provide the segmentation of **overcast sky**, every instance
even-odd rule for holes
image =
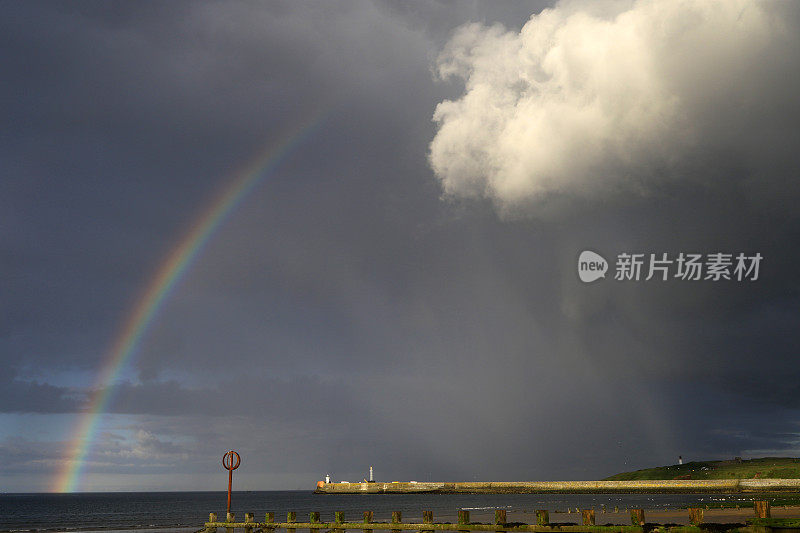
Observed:
[[[377,480],[529,480],[596,479],[622,471],[689,460],[800,454],[800,282],[800,3],[747,1],[375,2],[0,2],[0,117],[0,492],[48,491],[69,457],[69,442],[97,387],[111,389],[77,490],[224,490],[223,451],[239,450],[238,489],[311,489],[323,476],[360,481],[373,464]],[[256,156],[310,119],[318,122],[223,221],[171,292],[113,383],[97,384],[98,376],[136,303],[198,218]],[[667,280],[646,278],[649,256],[720,253],[762,257],[757,278],[709,280],[681,279],[673,262]],[[578,255],[588,249],[609,263],[607,277],[585,284],[578,276]],[[618,256],[645,253],[641,279],[615,280]]]

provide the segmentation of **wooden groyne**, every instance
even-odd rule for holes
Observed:
[[[729,480],[647,480],[625,481],[557,481],[523,482],[386,482],[331,483],[318,482],[314,492],[322,494],[397,494],[430,493],[446,494],[455,493],[502,494],[527,493],[670,493],[726,493],[800,492],[800,479],[733,479]]]
[[[688,508],[689,526],[651,524],[646,522],[643,509],[630,509],[630,524],[616,525],[611,524],[597,525],[594,508],[581,511],[581,524],[550,523],[549,512],[545,510],[536,510],[536,524],[508,522],[505,509],[496,509],[493,523],[471,522],[469,510],[458,510],[458,523],[434,522],[432,511],[422,511],[422,522],[403,522],[401,511],[393,511],[391,522],[373,522],[373,511],[365,511],[360,522],[346,521],[344,512],[334,512],[334,522],[321,522],[320,512],[311,512],[307,522],[298,522],[296,512],[289,512],[285,522],[275,522],[275,513],[267,512],[262,522],[256,522],[253,513],[245,513],[244,522],[236,522],[234,514],[228,512],[226,521],[218,522],[216,513],[211,513],[208,521],[199,533],[217,533],[218,528],[225,528],[226,533],[234,533],[235,528],[246,533],[273,533],[278,529],[285,529],[287,533],[296,533],[297,529],[306,529],[310,533],[318,533],[321,529],[327,532],[344,533],[348,529],[371,533],[377,530],[398,533],[405,531],[415,531],[430,533],[438,531],[514,533],[518,532],[613,533],[650,533],[655,531],[669,533],[711,531],[715,532],[768,533],[774,529],[800,529],[800,519],[773,519],[770,515],[770,504],[766,501],[756,501],[754,505],[754,517],[748,520],[746,526],[739,524],[711,524],[705,522],[703,508]]]

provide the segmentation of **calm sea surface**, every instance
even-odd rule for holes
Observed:
[[[693,494],[671,495],[569,495],[555,494],[479,495],[475,494],[431,495],[316,495],[309,491],[233,492],[232,507],[238,519],[243,519],[245,512],[254,512],[257,520],[262,520],[265,512],[273,510],[277,521],[285,520],[287,511],[297,511],[298,521],[305,519],[311,511],[319,511],[323,521],[333,521],[334,511],[344,511],[347,519],[360,522],[364,510],[373,510],[375,521],[389,521],[393,510],[402,511],[404,521],[421,521],[421,510],[432,510],[436,521],[454,521],[459,509],[470,509],[474,520],[496,508],[508,509],[510,520],[514,512],[531,512],[536,509],[548,509],[551,513],[568,509],[607,507],[657,509],[712,505],[721,501],[741,501],[745,506],[753,501],[754,495],[701,495]],[[117,493],[35,494],[0,494],[0,531],[122,531],[135,530],[139,533],[155,530],[160,533],[175,532],[189,533],[201,529],[210,512],[217,512],[222,520],[225,516],[226,492],[192,492],[136,493]]]

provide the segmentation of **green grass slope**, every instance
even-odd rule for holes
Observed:
[[[690,462],[679,465],[666,466],[621,473],[604,479],[608,480],[657,480],[690,479],[698,480],[713,479],[800,479],[800,458],[774,458],[770,457],[757,459],[696,462]]]

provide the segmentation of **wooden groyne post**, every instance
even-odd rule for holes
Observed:
[[[754,505],[755,515],[756,518],[771,518],[770,501],[754,501]]]
[[[542,526],[549,526],[549,514],[548,510],[536,510],[535,512],[537,521],[537,525]]]
[[[583,509],[582,512],[582,524],[585,526],[595,526],[595,509]]]
[[[644,509],[631,509],[630,512],[631,525],[640,527],[644,526],[645,522]]]
[[[691,525],[698,526],[702,524],[704,520],[704,510],[701,508],[689,508],[689,521]]]
[[[458,510],[458,525],[463,526],[468,526],[470,523],[470,512],[467,510]],[[468,529],[459,529],[460,532],[465,533],[469,531]]]
[[[296,512],[292,511],[288,512],[287,513],[287,523],[290,524],[296,522]],[[291,528],[287,528],[287,533],[295,533],[297,529]]]
[[[402,512],[400,511],[393,511],[392,514],[392,524],[401,524],[402,522]],[[401,533],[401,529],[394,529],[393,528],[392,533]]]
[[[422,512],[423,518],[423,524],[433,524],[433,512],[428,510]],[[422,532],[420,533],[433,533],[434,529],[424,529],[420,531]]]
[[[373,519],[373,511],[364,511],[363,514],[363,522],[364,524],[368,524],[372,523]],[[364,528],[363,533],[371,533],[374,531],[371,529],[365,529]]]

